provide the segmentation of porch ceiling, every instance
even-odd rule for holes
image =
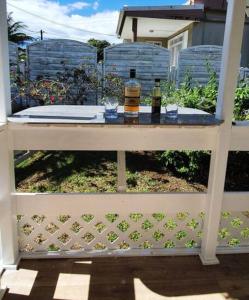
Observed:
[[[165,19],[161,19],[149,18],[139,17],[138,20],[138,37],[159,38],[167,38],[180,31],[183,30],[190,25],[196,21],[190,20],[181,20]],[[122,39],[132,39],[133,35],[132,28],[132,17],[126,17],[124,25],[121,36]]]

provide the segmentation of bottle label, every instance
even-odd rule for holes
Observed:
[[[139,110],[140,98],[125,98],[125,102],[124,107],[125,112],[138,112]]]
[[[132,88],[133,87],[125,87],[125,97],[126,97],[130,98],[129,97],[133,98],[140,97],[140,89],[136,87]]]

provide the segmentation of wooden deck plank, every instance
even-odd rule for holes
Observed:
[[[104,300],[161,300],[165,299],[190,300],[210,300],[235,299],[244,300],[249,299],[249,254],[241,255],[219,255],[220,265],[212,266],[203,266],[197,256],[181,257],[156,257],[122,258],[118,257],[86,259],[34,260],[22,260],[19,269],[38,271],[35,281],[29,295],[24,295],[12,294],[9,292],[5,295],[4,300],[15,300],[30,299],[45,300],[49,299]],[[87,281],[90,275],[90,282],[89,287]],[[64,282],[62,274],[66,274],[70,277],[64,276]],[[21,284],[19,280],[18,284],[19,288]],[[69,278],[68,283],[65,278]],[[25,283],[25,278],[23,278],[24,285]],[[59,290],[64,283],[61,290]],[[60,280],[58,285],[59,276]]]

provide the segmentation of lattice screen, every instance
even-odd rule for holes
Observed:
[[[219,235],[219,245],[221,246],[236,247],[240,247],[249,246],[249,211],[245,211],[243,212],[223,212],[221,217],[221,221]]]
[[[129,215],[123,215],[112,213],[107,214],[103,216],[95,216],[91,214],[83,214],[77,217],[68,215],[60,215],[55,217],[40,215],[27,216],[17,215],[19,235],[20,251],[35,252],[84,250],[91,251],[143,249],[195,248],[200,246],[201,242],[204,214],[202,212],[197,215],[192,215],[187,212],[180,212],[173,215],[165,213],[155,213],[151,214],[133,213]],[[249,246],[249,212],[241,212],[237,213],[223,212],[221,217],[221,221],[219,235],[219,246],[238,247]]]
[[[107,214],[103,216],[95,216],[91,214],[82,214],[76,217],[68,215],[60,215],[55,217],[40,215],[26,216],[18,215],[19,242],[21,251],[35,252],[38,251],[58,251],[81,250],[94,250],[98,251],[102,250],[135,249],[140,249],[187,248],[200,247],[204,213],[194,216],[187,212],[180,212],[173,215],[165,213],[155,213],[151,214],[133,213],[129,215],[123,215],[112,213]]]

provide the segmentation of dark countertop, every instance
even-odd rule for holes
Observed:
[[[153,117],[150,112],[152,107],[146,106],[141,106],[139,116],[138,118],[125,118],[123,112],[123,107],[119,107],[118,119],[108,119],[104,118],[104,106],[66,106],[64,105],[60,106],[56,105],[54,106],[44,106],[28,108],[9,117],[8,121],[12,123],[31,124],[70,124],[101,125],[135,125],[152,126],[197,126],[219,126],[223,121],[215,119],[215,116],[199,110],[187,108],[179,108],[178,119],[173,119],[166,117],[165,108],[162,108],[162,114]]]

